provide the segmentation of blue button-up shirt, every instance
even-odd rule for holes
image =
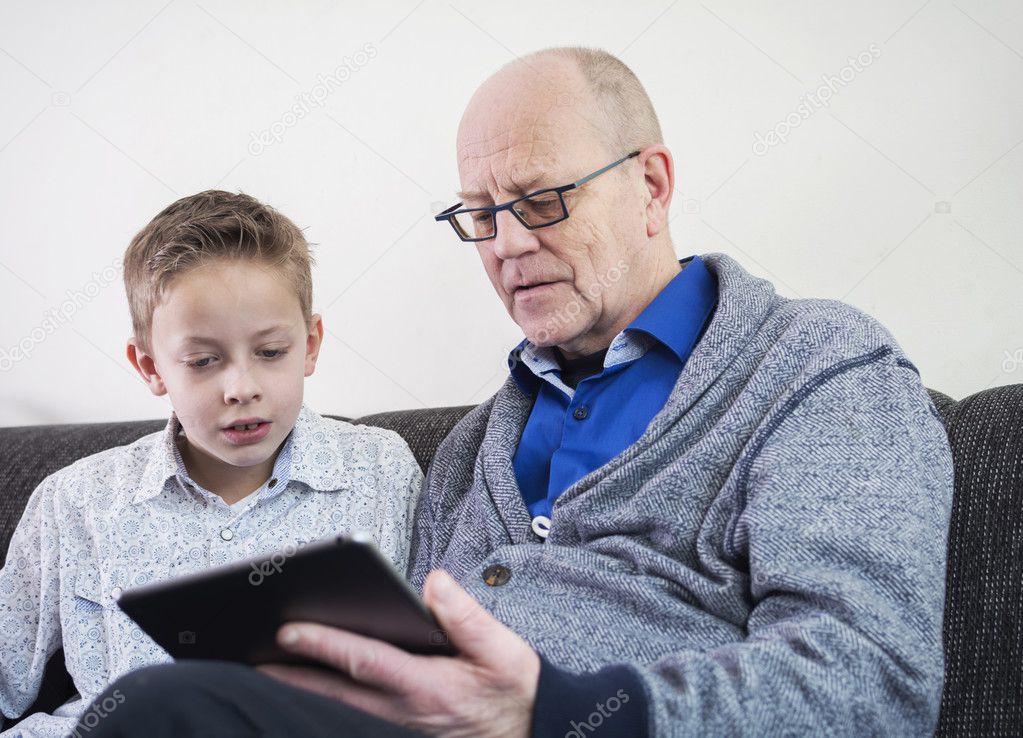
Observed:
[[[514,470],[525,503],[532,516],[550,516],[555,499],[572,484],[612,459],[640,437],[656,413],[662,408],[714,310],[718,298],[717,282],[698,255],[680,261],[684,269],[672,279],[639,316],[610,342],[601,373],[584,379],[573,389],[561,380],[561,371],[552,347],[540,348],[525,340],[508,357],[512,376],[524,391],[537,394],[535,402],[514,457]]]

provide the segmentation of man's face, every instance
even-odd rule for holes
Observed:
[[[173,281],[152,317],[151,342],[155,367],[183,427],[190,451],[201,457],[205,466],[228,476],[233,468],[271,464],[274,454],[295,423],[302,403],[304,378],[313,372],[319,343],[319,317],[314,315],[314,329],[307,328],[298,299],[287,280],[268,266],[246,261],[217,261],[184,273]],[[235,427],[245,420],[245,428]]]
[[[600,349],[592,340],[613,330],[628,310],[633,285],[627,276],[636,251],[644,242],[642,177],[632,160],[565,195],[570,217],[561,223],[534,230],[525,229],[507,210],[498,214],[496,238],[476,244],[487,274],[513,320],[533,343],[546,346],[557,345],[571,355]],[[464,208],[501,203],[539,189],[569,184],[629,152],[610,151],[587,121],[596,115],[581,77],[574,67],[553,65],[540,80],[531,70],[500,74],[479,89],[462,119],[458,138],[458,162]]]

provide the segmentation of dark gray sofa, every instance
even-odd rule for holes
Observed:
[[[945,621],[946,679],[938,736],[1023,736],[1023,475],[1023,384],[984,390],[957,402],[935,390],[930,393],[945,423],[954,455],[955,492],[950,532]],[[0,428],[0,551],[5,552],[31,490],[48,474],[86,455],[129,442],[163,427],[166,421],[131,422]],[[470,407],[455,407],[381,413],[352,421],[395,430],[405,438],[425,470],[437,445]],[[32,711],[51,710],[74,693],[59,651],[51,660],[43,689]]]

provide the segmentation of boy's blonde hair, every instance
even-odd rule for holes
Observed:
[[[162,211],[133,238],[124,255],[123,274],[135,338],[147,353],[152,353],[150,343],[153,313],[174,279],[189,271],[218,259],[242,259],[259,262],[277,271],[290,282],[298,298],[306,323],[311,322],[312,288],[311,266],[313,261],[308,244],[299,228],[280,212],[248,195],[216,190],[209,190],[177,200]]]

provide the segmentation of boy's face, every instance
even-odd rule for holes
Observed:
[[[255,262],[218,260],[187,272],[175,278],[152,316],[151,355],[146,355],[133,338],[127,353],[155,395],[167,394],[184,429],[190,452],[201,459],[206,472],[227,482],[240,468],[262,467],[268,475],[278,448],[294,425],[302,403],[304,378],[313,373],[322,335],[322,322],[317,314],[307,327],[297,296],[287,280],[273,268]]]

